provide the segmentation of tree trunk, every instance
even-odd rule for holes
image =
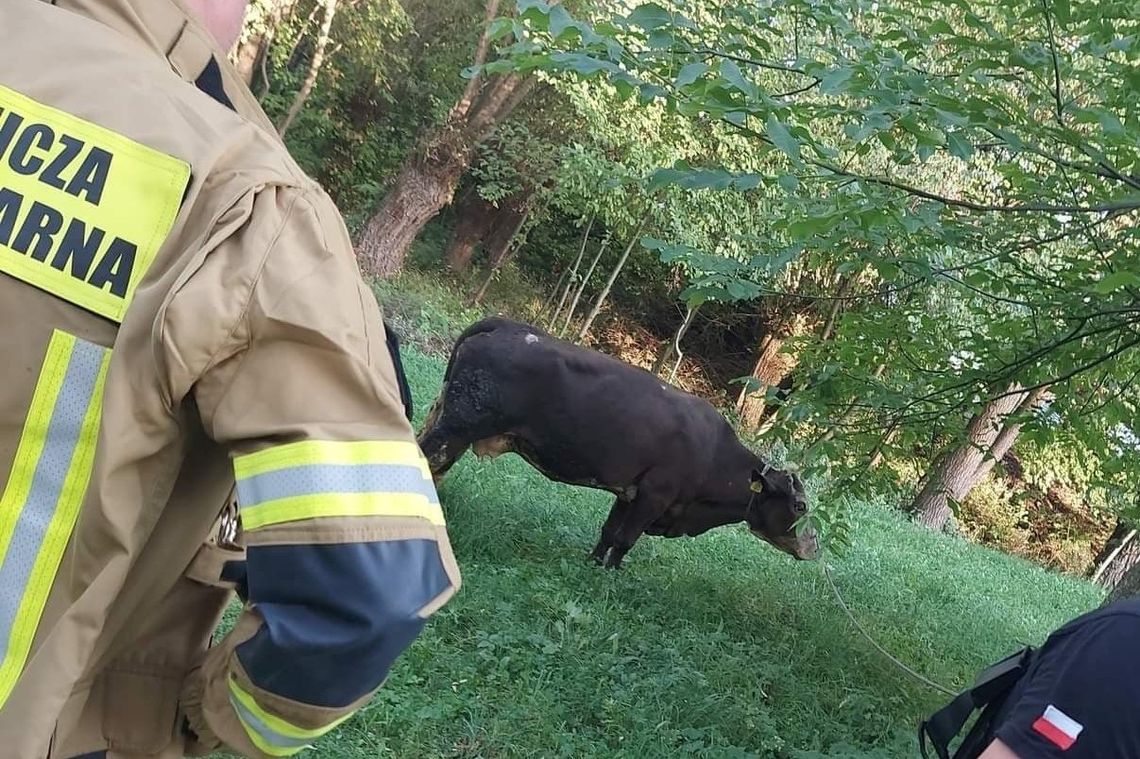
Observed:
[[[961,501],[978,481],[986,453],[991,450],[1004,429],[1006,418],[1023,403],[1027,394],[1015,392],[990,402],[972,418],[967,429],[967,440],[961,446],[943,453],[932,466],[923,488],[910,507],[915,516],[915,521],[934,530],[941,530],[951,515],[950,500]]]
[[[458,202],[456,213],[456,223],[453,235],[444,254],[445,261],[450,269],[458,274],[465,271],[469,265],[476,248],[489,232],[495,220],[495,208],[473,190]]]
[[[800,336],[805,332],[807,325],[807,315],[795,314],[792,320],[772,329],[761,341],[756,364],[751,374],[753,382],[743,388],[736,405],[742,423],[749,429],[757,429],[772,413],[775,407],[767,403],[767,394],[770,388],[779,388],[791,374],[797,363],[797,357],[781,350],[788,338]]]
[[[390,278],[401,270],[408,251],[424,225],[449,202],[465,166],[452,163],[444,156],[438,161],[421,161],[417,156],[402,167],[390,191],[362,231],[358,243],[358,252],[369,272]]]
[[[823,327],[820,334],[820,342],[826,343],[831,340],[845,299],[860,273],[856,272],[840,278],[835,295],[830,307]]]
[[[537,315],[536,320],[544,320],[547,331],[551,330],[552,321],[557,315],[556,311],[551,310],[557,303],[559,310],[568,296],[570,285],[568,281],[569,268],[564,268],[549,296],[543,303]]]
[[[480,304],[494,278],[511,253],[513,249],[517,250],[518,245],[512,248],[511,244],[515,239],[525,223],[528,214],[524,212],[518,214],[517,221],[510,233],[506,238],[506,244],[499,246],[499,250],[491,252],[487,275],[482,284],[471,300],[471,306]]]
[[[654,375],[658,375],[675,351],[678,356],[678,361],[669,379],[670,383],[675,376],[677,368],[683,355],[680,350],[680,343],[689,329],[700,306],[687,306],[686,315],[674,335],[673,339],[668,342],[655,362],[651,370]]]
[[[1101,584],[1112,588],[1104,603],[1107,604],[1140,594],[1140,541],[1133,532],[1133,539],[1123,545],[1107,569],[1100,577]]]
[[[529,214],[531,195],[527,194],[505,201],[496,214],[488,234],[482,243],[487,254],[490,265],[497,271],[519,246],[514,244]]]
[[[247,17],[247,31],[239,42],[233,57],[235,67],[246,84],[252,86],[254,75],[259,63],[264,60],[281,24],[292,13],[297,0],[272,0],[263,18],[259,18],[251,12]]]
[[[1118,519],[1113,530],[1098,553],[1093,560],[1089,568],[1087,576],[1094,582],[1098,582],[1100,576],[1114,557],[1125,540],[1130,538],[1134,531],[1127,523]]]
[[[559,300],[556,308],[550,319],[550,324],[553,324],[558,318],[564,306],[567,299],[585,252],[591,230],[595,220],[595,215],[591,215],[583,233],[581,244],[577,256],[568,272],[563,272],[563,277],[568,277],[566,287]],[[555,291],[557,294],[558,288],[556,285]],[[559,284],[563,281],[560,277]]]
[[[268,32],[256,34],[251,34],[243,41],[239,42],[234,63],[237,70],[242,79],[248,86],[252,86],[254,72],[267,44],[269,36]]]
[[[324,13],[322,23],[318,33],[317,43],[304,81],[301,88],[296,95],[284,119],[278,127],[278,133],[283,138],[310,96],[314,87],[325,58],[326,51],[330,37],[331,26],[336,12],[338,0],[324,0]]]
[[[975,484],[982,481],[990,472],[996,464],[1002,460],[1011,449],[1022,428],[1021,420],[1014,417],[1019,417],[1025,413],[1033,410],[1044,398],[1048,391],[1046,387],[1041,387],[1021,396],[1021,400],[1018,406],[1012,414],[995,440],[991,448],[984,456],[975,476]]]
[[[758,428],[764,417],[764,412],[767,407],[767,393],[770,388],[778,387],[794,366],[795,358],[781,352],[784,342],[784,338],[771,332],[763,340],[751,377],[757,384],[745,387],[742,395],[738,400],[738,409],[743,425],[750,429]]]
[[[578,334],[577,341],[581,342],[587,335],[591,326],[599,314],[616,280],[639,240],[641,232],[644,228],[649,218],[651,211],[651,206],[643,214],[636,226],[629,242],[618,262],[615,266],[588,316]]]
[[[479,72],[473,77],[441,126],[426,137],[407,159],[390,191],[366,225],[357,245],[364,269],[387,278],[399,272],[414,241],[425,224],[450,202],[460,179],[470,164],[476,146],[513,112],[534,88],[535,79],[514,74],[505,74],[488,77]],[[498,0],[489,0],[486,6],[486,24],[476,52],[474,66],[484,65],[490,44],[490,25],[497,12]]]
[[[559,337],[565,337],[575,314],[578,310],[578,304],[581,300],[581,296],[586,290],[586,286],[589,282],[589,278],[594,277],[594,271],[601,260],[606,248],[610,246],[612,236],[608,234],[602,240],[602,244],[597,246],[597,253],[589,264],[589,269],[586,270],[586,275],[579,281],[578,286],[573,293],[573,298],[570,302],[570,306],[567,310],[567,316],[559,332]]]

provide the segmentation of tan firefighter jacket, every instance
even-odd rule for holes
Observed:
[[[106,751],[109,759],[198,755],[224,749],[249,757],[288,756],[319,739],[368,700],[396,658],[458,586],[458,575],[430,478],[406,416],[378,305],[361,279],[345,228],[329,198],[294,165],[253,99],[207,36],[173,0],[0,0],[0,469],[0,759],[62,759]],[[235,629],[208,648],[212,632],[234,588],[245,603]],[[221,518],[232,499],[240,516],[242,546],[232,546],[233,523]]]

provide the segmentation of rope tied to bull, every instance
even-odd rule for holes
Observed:
[[[840,607],[857,630],[876,650],[890,661],[898,668],[916,680],[939,692],[952,697],[957,697],[957,693],[931,680],[905,664],[879,644],[864,628],[855,617],[844,600],[831,574],[830,568],[825,561],[821,560],[822,574],[826,581],[830,586]]]

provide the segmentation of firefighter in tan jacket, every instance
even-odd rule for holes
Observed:
[[[395,660],[458,587],[458,574],[429,474],[406,418],[397,368],[375,299],[363,283],[343,224],[329,198],[294,165],[251,96],[222,57],[243,0],[0,0],[0,336],[4,361],[0,415],[0,759],[181,757],[226,750],[250,757],[287,757],[322,737],[368,700]],[[245,603],[235,629],[210,647],[211,634],[234,589]],[[200,19],[189,3],[212,8]]]

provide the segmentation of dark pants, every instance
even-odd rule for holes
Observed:
[[[74,759],[105,759],[106,755],[106,751],[100,751],[98,752],[89,753],[72,758]]]

